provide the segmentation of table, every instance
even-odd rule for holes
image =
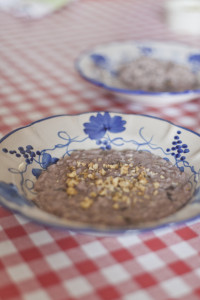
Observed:
[[[125,0],[95,0],[79,0],[44,18],[36,21],[16,18],[7,13],[0,12],[0,133],[1,137],[10,131],[41,118],[58,114],[74,114],[89,111],[107,110],[117,112],[142,113],[163,118],[196,131],[200,133],[200,98],[182,104],[163,107],[144,106],[121,98],[117,98],[83,80],[77,73],[74,67],[74,61],[82,51],[98,44],[115,40],[139,39],[170,40],[199,46],[200,38],[195,36],[179,35],[169,31],[164,21],[163,12],[164,0]],[[112,300],[116,299],[133,300],[159,300],[186,299],[195,300],[200,299],[200,245],[199,241],[200,229],[200,219],[180,226],[168,227],[143,234],[111,237],[98,237],[57,230],[33,223],[0,207],[0,300],[76,300]]]

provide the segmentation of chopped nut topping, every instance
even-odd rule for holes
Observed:
[[[119,209],[119,204],[118,203],[114,203],[112,207],[115,209]]]
[[[112,184],[113,177],[112,176],[108,176],[105,180],[104,183],[105,185],[109,185]]]
[[[110,164],[109,163],[108,168],[113,169],[118,169],[119,167],[119,165],[117,164]]]
[[[135,168],[136,173],[140,172],[139,171],[139,167],[137,165]]]
[[[87,197],[86,196],[82,202],[81,200],[80,206],[85,209],[89,208],[93,203],[93,200],[91,198]]]
[[[76,193],[75,187],[79,181],[79,177],[82,176],[91,180],[97,179],[94,181],[94,185],[101,187],[96,193],[90,193],[90,197],[104,196],[108,193],[112,193],[115,192],[111,199],[114,201],[127,203],[125,204],[130,205],[130,198],[128,195],[132,190],[139,196],[144,196],[145,190],[148,183],[146,170],[142,166],[140,167],[136,166],[136,167],[130,170],[129,168],[132,164],[121,163],[117,164],[103,164],[103,168],[99,169],[98,173],[103,177],[98,179],[96,177],[96,170],[98,170],[99,164],[91,162],[88,164],[89,172],[88,174],[88,168],[78,175],[76,174],[75,170],[67,174],[68,177],[76,177],[76,179],[69,179],[65,182],[68,184],[68,194],[75,195]],[[120,165],[120,173],[117,177],[108,176],[104,179],[102,178],[105,176],[109,169],[114,170],[119,168]],[[122,175],[128,175],[133,173],[138,173],[137,178],[133,177],[129,177],[129,180]],[[88,200],[84,200],[81,205],[90,207]],[[78,165],[82,165],[82,162],[78,162]],[[158,187],[157,186],[154,182],[154,187]],[[73,188],[71,191],[70,187]]]
[[[122,201],[126,203],[126,204],[130,204],[130,198],[128,196],[124,195],[122,198]]]
[[[70,195],[76,195],[77,194],[77,190],[76,189],[72,187],[68,187],[66,190],[67,194]]]
[[[110,164],[106,163],[99,165],[98,163],[90,161],[92,162],[87,163],[87,167],[83,169],[77,174],[73,166],[70,167],[71,173],[67,173],[67,179],[66,181],[67,187],[66,191],[68,195],[75,196],[79,191],[75,188],[81,180],[88,179],[87,184],[96,186],[97,188],[95,192],[90,192],[89,197],[85,197],[83,201],[80,202],[80,206],[83,208],[89,208],[93,203],[93,199],[104,196],[109,195],[114,203],[113,206],[114,210],[119,208],[119,203],[123,203],[129,206],[131,202],[134,203],[143,201],[146,199],[150,199],[149,195],[146,194],[146,190],[148,190],[149,182],[148,180],[149,174],[152,176],[156,174],[148,169],[146,169],[142,166],[136,166],[134,167],[133,163],[128,164],[122,162]],[[153,195],[157,195],[159,186],[160,186],[159,182],[152,182],[154,189]],[[86,164],[81,161],[77,161],[77,167],[85,167]],[[130,192],[140,197],[134,197],[131,201]],[[113,172],[110,170],[118,170],[119,168],[118,175],[115,171]],[[165,178],[162,174],[159,178]],[[98,161],[102,161],[102,158],[96,160]],[[109,176],[110,173],[113,176]]]
[[[160,185],[159,182],[154,182],[153,185],[155,189],[158,189]]]
[[[146,189],[146,187],[142,185],[138,185],[137,187],[139,191],[140,190],[142,192],[144,192]]]
[[[113,201],[120,201],[120,198],[121,194],[119,193],[115,193],[113,197],[112,198]]]
[[[78,181],[74,179],[68,178],[66,181],[66,182],[68,186],[69,187],[73,187],[78,184]]]
[[[90,197],[94,197],[93,198],[97,196],[97,193],[93,192],[91,192],[90,195]]]
[[[123,164],[125,165],[122,165],[120,169],[120,173],[121,175],[125,175],[128,174],[129,165],[127,164]]]
[[[133,201],[134,204],[138,202],[138,198],[136,196],[135,198],[134,196]]]
[[[144,192],[142,191],[138,191],[137,195],[139,196],[143,196],[144,194]]]
[[[102,189],[99,193],[100,196],[105,196],[107,192],[107,190],[106,189]]]
[[[148,171],[148,175],[152,177],[158,174],[152,171],[150,171],[149,173]]]
[[[139,226],[142,222],[148,222],[154,220],[172,213],[184,205],[193,192],[192,186],[185,172],[180,172],[180,170],[168,162],[161,157],[157,157],[149,152],[127,149],[122,151],[111,149],[109,151],[101,149],[100,149],[81,150],[74,151],[59,161],[56,166],[50,166],[46,173],[42,172],[41,179],[34,186],[37,196],[34,200],[39,207],[44,208],[51,213],[70,220],[91,224],[98,226],[102,225],[115,227],[126,226],[130,229],[133,224]],[[43,185],[46,190],[46,194],[43,194]],[[111,146],[113,147],[112,141],[109,141]],[[103,143],[102,148],[107,148]],[[44,183],[47,177],[47,182]]]
[[[67,176],[71,178],[76,177],[76,171],[75,170],[70,173],[67,173]]]
[[[88,165],[89,170],[97,170],[98,168],[98,164],[96,163],[90,162]]]
[[[101,168],[103,169],[99,170],[99,173],[104,176],[106,173],[105,169]]]
[[[144,185],[148,183],[148,180],[145,178],[144,178],[140,180],[140,183]]]
[[[117,187],[119,184],[120,178],[119,177],[115,177],[114,179],[113,177],[113,182],[112,182],[114,187]]]
[[[77,161],[77,165],[78,167],[82,166],[86,166],[86,163],[79,161]]]
[[[96,177],[94,173],[90,174],[89,173],[87,177],[90,179],[95,179]]]
[[[141,181],[142,180],[146,180],[146,177],[147,175],[145,171],[142,171],[138,176],[138,180]]]
[[[98,169],[98,164],[96,162],[93,166],[93,169],[96,170]]]
[[[103,184],[103,180],[101,179],[97,179],[95,182],[96,185],[102,185]]]

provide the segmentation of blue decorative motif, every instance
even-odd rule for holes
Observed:
[[[175,159],[177,167],[178,165],[181,161],[185,161],[186,160],[186,156],[185,155],[190,152],[190,151],[187,144],[184,144],[180,138],[180,136],[182,132],[179,129],[177,132],[177,135],[174,136],[174,140],[172,142],[172,146],[171,148],[167,148],[166,151],[171,154]],[[179,170],[184,171],[184,167],[183,166],[178,168],[181,169]]]
[[[181,133],[182,134],[181,130],[178,130],[176,133],[172,142],[172,144],[171,148],[167,148],[166,151],[169,155],[173,156],[175,161],[175,166],[177,166],[181,172],[184,172],[185,168],[189,168],[193,174],[194,180],[197,184],[200,174],[200,169],[199,171],[195,171],[194,166],[191,166],[187,160],[187,155],[190,151],[189,146],[183,142],[180,138]]]
[[[26,165],[27,164],[28,165],[33,163],[34,161],[40,164],[41,169],[32,169],[32,174],[38,178],[42,171],[42,170],[43,169],[47,169],[48,166],[57,162],[58,160],[58,158],[53,157],[49,154],[44,151],[34,151],[34,149],[32,145],[28,145],[25,147],[20,146],[17,150],[8,150],[7,148],[3,148],[2,150],[4,153],[8,153],[12,155],[14,155],[18,158],[24,157]],[[27,165],[25,169],[26,170],[27,169]]]
[[[148,55],[152,54],[153,50],[151,47],[139,46],[138,49],[139,47],[140,51],[142,54],[147,56]]]
[[[31,145],[27,145],[25,148],[21,146],[16,150],[8,150],[7,148],[3,148],[2,150],[4,153],[8,153],[14,155],[19,158],[22,157],[24,157],[27,164],[31,164],[33,161],[35,156],[40,155],[40,152],[38,151],[33,151],[33,147]]]
[[[200,55],[198,52],[197,54],[193,54],[188,57],[188,61],[192,66],[192,70],[193,72],[197,72],[200,71]]]
[[[97,145],[103,144],[102,148],[105,149],[110,149],[111,147],[110,139],[108,133],[109,132],[114,133],[118,133],[124,131],[125,129],[124,125],[126,124],[126,121],[124,120],[119,116],[117,116],[111,117],[109,113],[105,111],[104,115],[100,113],[97,114],[97,116],[92,116],[90,117],[90,121],[89,123],[85,123],[83,124],[85,128],[84,131],[89,137],[90,139],[95,140],[96,140]],[[107,133],[107,137],[105,137],[106,132]]]
[[[32,173],[37,179],[43,170],[47,169],[47,167],[57,162],[59,158],[53,157],[48,153],[46,153],[46,150],[38,151],[34,151],[34,149],[32,145],[28,145],[25,147],[21,146],[16,150],[8,150],[7,148],[3,148],[2,151],[9,154],[14,155],[18,158],[24,158],[25,164],[23,170],[16,169],[12,168],[9,169],[10,172],[14,174],[19,174],[21,179],[20,184],[22,190],[25,196],[26,194],[26,190],[32,191],[34,186],[33,182],[29,179],[25,179],[24,175],[26,174],[29,165],[30,165],[34,162],[38,163],[40,167],[41,168],[32,168]],[[7,189],[7,191],[12,190],[9,185]],[[17,199],[20,197],[16,195]],[[6,193],[6,196],[8,196],[8,193]],[[21,202],[24,203],[24,200]]]
[[[200,65],[200,55],[198,52],[197,54],[193,54],[189,56],[188,61],[189,59],[189,62],[199,63]]]
[[[90,55],[90,58],[92,61],[96,66],[109,72],[111,76],[112,75],[115,76],[116,74],[117,73],[113,70],[112,69],[111,63],[109,58],[104,55],[96,53],[94,53]]]
[[[32,174],[38,178],[42,171],[42,169],[48,169],[46,168],[50,166],[50,165],[55,164],[58,160],[58,158],[54,157],[53,157],[48,153],[44,152],[44,154],[42,151],[41,155],[41,159],[42,157],[40,164],[40,166],[43,168],[41,169],[35,168],[32,169]]]
[[[0,195],[4,197],[7,201],[11,202],[15,201],[14,202],[20,206],[26,205],[31,206],[33,206],[34,205],[21,195],[19,193],[17,188],[14,184],[10,183],[0,182]]]
[[[96,53],[92,54],[91,53],[90,57],[93,62],[98,66],[102,68],[107,68],[108,64],[108,59],[104,56],[100,54],[94,54]]]

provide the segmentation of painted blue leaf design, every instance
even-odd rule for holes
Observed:
[[[118,133],[124,131],[125,129],[124,124],[125,126],[126,121],[122,120],[123,119],[119,116],[114,116],[116,117],[110,118],[108,126],[110,132],[113,133]]]
[[[182,166],[178,168],[180,169],[179,170],[182,172],[184,172],[184,167]]]
[[[152,53],[153,51],[154,50],[150,47],[148,47],[142,46],[144,47],[139,47],[140,50],[143,55],[148,55]]]
[[[106,68],[106,67],[108,63],[107,58],[104,56],[100,54],[94,54],[96,53],[92,54],[91,53],[90,57],[94,63],[98,66],[105,68]]]
[[[44,153],[42,156],[42,168],[46,169],[51,163],[51,155],[47,153]]]
[[[37,168],[33,168],[32,170],[32,174],[37,178],[39,177],[42,171],[42,169],[43,169],[47,169],[47,167],[51,166],[49,165],[55,164],[58,160],[58,158],[54,157],[53,157],[48,153],[43,153],[42,156],[42,160],[41,167],[43,168],[41,169]]]
[[[188,59],[190,61],[188,62],[195,63],[199,63],[200,65],[200,54],[198,53],[196,54],[190,55]]]
[[[192,71],[195,72],[199,72],[200,68],[200,54],[198,53],[191,55],[188,57],[188,61],[191,65],[192,67]]]
[[[58,158],[54,157],[51,159],[51,163],[54,164],[59,160]]]
[[[42,163],[41,165],[43,169],[48,169],[46,168],[52,164],[56,163],[58,160],[59,159],[55,157],[51,158],[53,157],[48,153],[44,153],[42,156]]]
[[[32,170],[32,174],[37,178],[41,175],[42,171],[42,169],[34,168]]]
[[[124,131],[125,129],[124,125],[127,123],[121,118],[123,117],[117,116],[111,117],[109,113],[105,112],[104,114],[99,113],[95,116],[91,116],[90,118],[90,122],[89,123],[85,123],[83,124],[85,128],[84,131],[89,137],[91,139],[100,140],[105,134],[108,131],[112,133],[116,133]]]

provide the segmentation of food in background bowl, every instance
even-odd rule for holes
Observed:
[[[173,61],[168,61],[157,59],[150,57],[143,56],[135,60],[120,67],[117,73],[120,81],[124,84],[124,88],[127,88],[133,90],[140,90],[152,92],[180,92],[186,90],[194,90],[200,88],[200,82],[198,76],[191,71],[188,67],[171,62]]]
[[[175,212],[186,204],[191,196],[191,187],[188,176],[168,161],[149,152],[132,150],[112,150],[93,149],[89,150],[76,150],[70,155],[58,161],[57,164],[52,165],[40,175],[35,185],[35,190],[37,194],[33,201],[40,208],[48,212],[67,219],[96,225],[119,226],[134,225],[151,221],[167,216]]]
[[[112,94],[116,97],[120,97],[123,101],[130,100],[141,104],[155,106],[162,106],[179,103],[191,100],[200,96],[200,49],[185,45],[172,42],[167,42],[134,40],[128,41],[114,42],[97,46],[81,54],[77,60],[75,66],[80,75],[89,82],[99,87]],[[140,69],[141,61],[143,67]],[[169,67],[170,71],[167,70]]]

